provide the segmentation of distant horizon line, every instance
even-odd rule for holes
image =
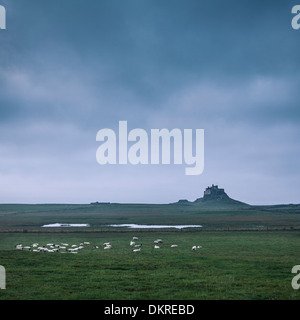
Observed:
[[[8,202],[4,203],[0,202],[0,205],[171,205],[178,204],[180,205],[179,201],[186,201],[192,204],[196,202],[196,200],[201,199],[202,198],[198,198],[194,201],[190,201],[186,199],[181,199],[176,202],[163,203],[139,202],[108,202],[108,201],[84,203],[66,202],[41,202],[37,203],[21,202]],[[291,206],[300,205],[300,203],[285,203],[263,204],[250,204],[245,202],[239,201],[247,205],[255,207],[256,206]],[[238,201],[240,200],[235,200]]]

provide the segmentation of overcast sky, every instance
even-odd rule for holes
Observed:
[[[7,30],[0,30],[0,203],[87,203],[95,201],[150,203],[168,203],[183,199],[194,200],[202,196],[207,185],[219,184],[232,198],[252,204],[300,203],[300,108],[299,99],[300,77],[300,31],[291,28],[291,9],[298,1],[254,0],[87,0],[83,1],[75,0],[0,0],[6,9]],[[205,129],[205,162],[203,174],[196,176],[185,176],[185,165],[99,165],[96,160],[96,151],[100,144],[96,140],[96,133],[103,128],[110,128],[118,132],[119,120],[127,120],[129,129],[142,128],[149,132],[153,128]]]

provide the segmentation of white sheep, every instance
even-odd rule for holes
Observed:
[[[193,245],[192,250],[195,251],[197,247],[195,245],[194,247]]]
[[[157,245],[155,245],[154,248],[156,249],[161,248]]]
[[[141,248],[137,248],[139,249],[134,249],[133,252],[140,252],[141,250]]]
[[[174,248],[179,246],[175,244],[174,244],[170,246],[172,247],[170,248]]]

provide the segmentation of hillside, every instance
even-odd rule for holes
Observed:
[[[224,190],[213,185],[205,190],[203,196],[194,201],[180,200],[175,203],[165,204],[112,203],[104,202],[95,202],[88,204],[0,204],[0,232],[75,232],[79,231],[90,232],[111,230],[110,224],[170,225],[202,225],[201,230],[239,230],[243,228],[247,230],[268,230],[272,229],[289,230],[300,230],[300,204],[254,206],[230,198]],[[89,224],[89,228],[45,228],[41,226],[58,223],[63,224]]]
[[[196,205],[199,209],[203,208],[204,209],[231,209],[250,208],[251,206],[243,202],[230,198],[223,189],[221,189],[216,185],[212,185],[211,187],[207,187],[204,192],[203,197],[199,198],[192,202],[185,200],[180,200],[175,204],[184,205]]]

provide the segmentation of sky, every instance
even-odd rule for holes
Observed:
[[[0,203],[89,203],[95,201],[133,203],[169,203],[184,199],[193,201],[202,196],[206,187],[215,184],[224,189],[230,197],[251,204],[277,204],[300,203],[300,111],[299,98],[300,76],[300,31],[292,28],[291,21],[294,16],[291,11],[298,1],[262,0],[84,0],[0,0],[0,4],[6,8],[6,30],[0,30]],[[100,165],[96,160],[96,152],[101,143],[96,140],[97,131],[111,127],[117,134],[119,121],[127,120],[128,129],[141,128],[150,133],[151,129],[204,129],[204,170],[201,175],[185,176],[185,164],[179,165],[128,164]]]

